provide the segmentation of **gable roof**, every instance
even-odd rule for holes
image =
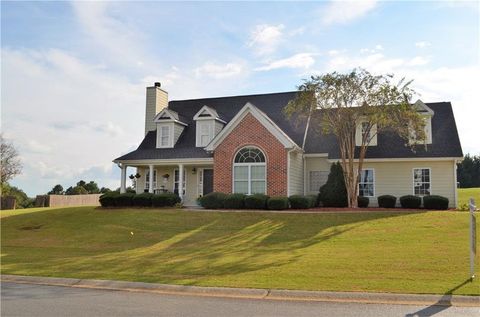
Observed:
[[[187,158],[208,158],[214,156],[203,148],[196,147],[196,126],[194,117],[205,105],[214,110],[221,119],[228,123],[232,120],[247,103],[251,103],[271,120],[287,136],[297,145],[302,145],[306,122],[295,123],[294,120],[287,120],[282,111],[289,101],[295,98],[297,92],[276,93],[225,97],[170,101],[167,108],[178,113],[180,121],[187,125],[180,136],[174,148],[156,148],[156,132],[152,131],[147,134],[137,149],[114,160],[118,161]],[[395,158],[436,157],[463,157],[451,104],[446,102],[424,104],[435,113],[432,117],[432,129],[433,143],[427,146],[427,152],[423,145],[417,145],[415,154],[405,143],[401,138],[391,133],[380,133],[377,137],[379,145],[368,147],[366,158]],[[304,150],[306,154],[317,153],[327,153],[330,159],[340,158],[337,141],[334,136],[317,133],[312,125],[310,125],[305,142]]]
[[[289,148],[298,147],[298,145],[286,134],[264,113],[257,108],[256,106],[249,102],[248,101],[245,105],[235,116],[219,133],[208,145],[206,148],[207,151],[213,151],[232,131],[243,119],[247,114],[251,114],[277,139],[284,147]]]

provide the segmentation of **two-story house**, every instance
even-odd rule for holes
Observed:
[[[317,194],[321,185],[325,183],[332,163],[339,160],[339,149],[334,135],[319,134],[306,124],[298,125],[286,119],[281,110],[296,96],[296,92],[291,92],[186,100],[168,101],[168,93],[156,84],[146,88],[145,137],[137,149],[114,160],[121,168],[121,192],[125,191],[127,178],[126,171],[127,166],[136,168],[139,176],[136,188],[138,193],[145,191],[155,193],[168,190],[178,193],[185,205],[195,205],[198,197],[213,191],[228,193],[265,193],[271,196],[287,196],[295,194]],[[359,195],[369,197],[371,206],[376,206],[378,196],[388,194],[399,196],[410,194],[420,196],[434,194],[448,197],[451,207],[457,205],[456,176],[456,164],[463,156],[451,104],[447,102],[425,103],[417,101],[415,105],[426,119],[427,146],[418,146],[415,152],[399,137],[391,133],[379,133],[372,141],[367,151],[361,178]],[[361,126],[356,130],[361,134]]]

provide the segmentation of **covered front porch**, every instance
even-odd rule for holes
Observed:
[[[203,159],[201,160],[161,160],[146,162],[124,162],[120,163],[121,172],[121,180],[120,193],[126,192],[127,184],[127,178],[131,179],[137,194],[145,192],[156,194],[167,192],[171,192],[177,194],[181,199],[185,206],[197,206],[197,198],[213,191],[213,160],[209,159]],[[127,175],[127,167],[134,167],[137,172]]]

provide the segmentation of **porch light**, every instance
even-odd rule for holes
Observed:
[[[192,172],[192,174],[196,174],[197,171],[195,167],[193,167]]]
[[[135,177],[132,173],[129,177],[132,181]]]

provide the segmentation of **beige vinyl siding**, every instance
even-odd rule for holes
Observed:
[[[179,138],[185,127],[182,125],[175,123],[173,124],[174,128],[173,135],[174,139],[173,140],[173,144],[175,145]]]
[[[145,132],[146,135],[148,131],[153,131],[156,129],[156,125],[153,121],[155,115],[168,106],[168,93],[161,89],[157,87],[147,87],[146,92],[146,99]]]
[[[301,152],[293,151],[288,154],[289,156],[289,187],[288,191],[289,195],[299,195],[303,194],[303,156]]]
[[[375,197],[369,199],[371,206],[377,206],[377,196],[389,194],[398,197],[405,195],[414,195],[413,182],[413,168],[431,168],[431,177],[430,190],[432,195],[440,195],[448,198],[450,207],[455,207],[455,195],[456,187],[454,183],[455,176],[454,161],[406,161],[404,162],[378,162],[374,163],[364,162],[364,168],[373,168],[375,172]]]
[[[309,186],[310,179],[309,177],[311,171],[316,171],[329,172],[330,170],[331,163],[328,161],[326,157],[306,157],[305,160],[305,172],[304,176],[305,182],[304,186],[306,195],[307,194],[318,194],[318,191],[310,191]]]
[[[362,167],[374,169],[375,182],[374,186],[375,196],[370,199],[370,206],[378,206],[377,197],[386,194],[393,195],[398,198],[404,195],[413,195],[413,168],[430,168],[431,172],[431,185],[430,189],[432,195],[440,195],[448,198],[450,207],[455,207],[455,193],[456,189],[455,180],[455,165],[453,161],[426,161],[417,161],[365,162]],[[315,194],[318,192],[310,192],[308,187],[309,183],[309,175],[310,171],[329,171],[331,163],[326,158],[318,157],[307,157],[305,160],[305,190],[306,194]]]

